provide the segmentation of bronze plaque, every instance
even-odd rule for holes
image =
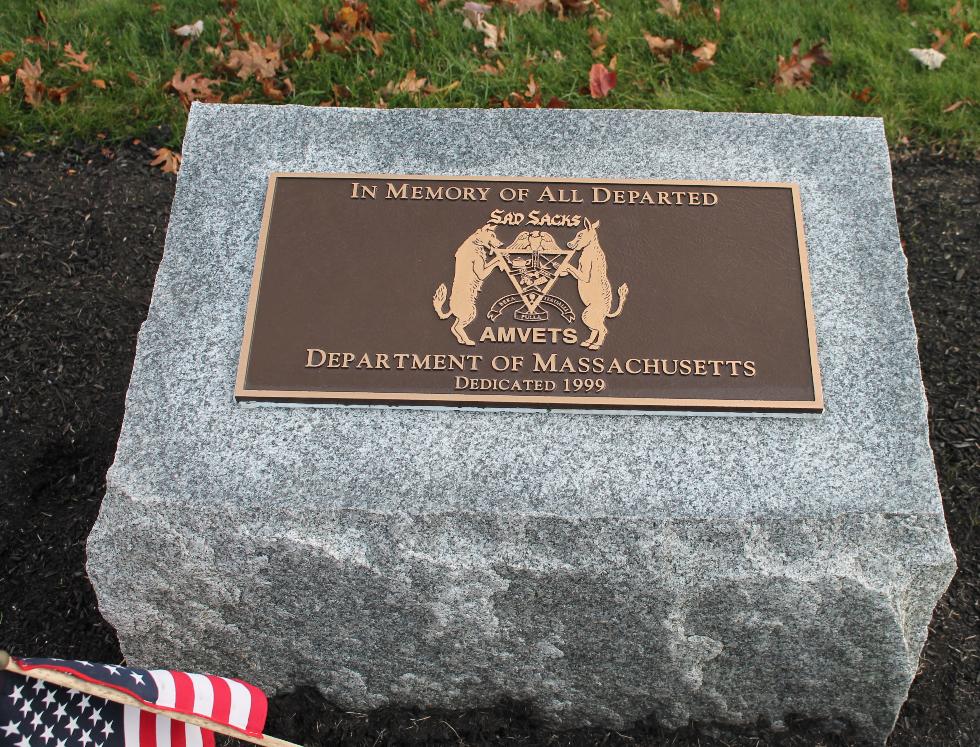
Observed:
[[[821,412],[823,408],[798,186],[787,183],[701,182],[281,173],[270,176],[248,308],[235,399],[264,402],[640,410]]]

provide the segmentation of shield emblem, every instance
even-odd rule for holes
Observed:
[[[517,294],[498,299],[488,314],[489,319],[496,319],[504,308],[518,301],[523,302],[523,307],[515,312],[514,318],[520,321],[546,321],[549,313],[540,306],[546,304],[556,307],[568,321],[574,320],[574,313],[562,299],[549,295],[550,290],[569,262],[575,251],[562,248],[549,233],[541,231],[521,232],[511,245],[496,250],[496,254],[503,260],[502,267],[513,285]]]

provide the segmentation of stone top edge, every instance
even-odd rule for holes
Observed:
[[[760,118],[789,121],[811,121],[823,123],[852,124],[877,123],[883,130],[883,118],[870,116],[826,115],[803,115],[784,113],[750,112],[721,112],[680,109],[607,108],[595,109],[576,108],[556,109],[461,107],[408,107],[388,109],[380,109],[372,107],[318,107],[295,104],[244,104],[206,103],[194,101],[191,106],[191,118],[195,112],[216,111],[223,113],[235,110],[302,110],[321,113],[321,116],[334,116],[347,113],[368,114],[375,116],[422,116],[455,112],[471,113],[482,112],[494,116],[574,116],[605,117],[623,114],[676,116],[685,115],[717,119],[734,118],[747,120]]]

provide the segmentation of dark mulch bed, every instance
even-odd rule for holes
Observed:
[[[129,146],[114,152],[89,149],[32,156],[0,155],[0,464],[0,647],[19,653],[119,662],[122,658],[113,630],[101,619],[84,570],[84,541],[97,513],[120,424],[138,327],[144,317],[161,248],[175,181],[148,168],[145,148]],[[977,399],[980,374],[977,339],[980,272],[977,261],[980,166],[977,162],[918,153],[895,160],[897,206],[910,267],[912,301],[919,329],[922,364],[932,410],[932,438],[950,529],[961,568],[934,617],[921,668],[890,745],[977,745],[980,741],[980,520]],[[334,710],[309,690],[273,700],[268,732],[310,744],[440,743],[607,744],[690,745],[847,744],[846,734],[820,734],[814,725],[790,719],[789,732],[715,732],[707,725],[694,725],[680,733],[663,733],[652,720],[624,734],[585,730],[554,734],[539,726],[533,714],[517,703],[471,713],[426,713],[393,709],[364,716]]]

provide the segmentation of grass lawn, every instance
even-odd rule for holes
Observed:
[[[542,105],[555,98],[571,107],[680,108],[713,111],[751,111],[884,117],[891,143],[958,145],[975,152],[980,146],[980,41],[972,41],[969,30],[980,25],[980,1],[910,0],[904,13],[895,0],[720,0],[717,19],[714,0],[682,0],[679,18],[658,12],[659,1],[602,0],[603,11],[561,17],[550,11],[518,13],[511,0],[497,0],[483,20],[505,33],[496,50],[484,48],[484,32],[464,27],[461,0],[369,0],[371,19],[341,9],[341,0],[240,0],[237,9],[216,0],[5,0],[0,6],[0,61],[0,103],[0,139],[25,147],[53,146],[76,139],[148,137],[161,145],[180,146],[189,99],[365,106],[516,106],[540,92]],[[802,38],[801,55],[823,39],[832,64],[813,67],[811,86],[779,89],[773,84],[779,54],[788,58],[795,39]],[[593,98],[589,90],[590,69],[596,62],[610,66],[614,57],[618,78],[608,97]],[[932,29],[950,34],[941,51],[948,56],[940,70],[929,70],[906,51],[911,47],[926,48],[938,40]],[[657,58],[645,40],[644,32],[667,39],[683,39],[687,46],[668,59]],[[706,40],[717,43],[712,66],[694,73],[692,51]],[[179,68],[183,76],[199,72],[208,82],[180,93],[167,85]],[[171,29],[203,19],[203,35],[185,44]],[[25,58],[40,62],[39,86],[16,75]],[[219,19],[240,21],[240,31],[219,44]],[[335,36],[317,46],[312,23]],[[64,48],[87,53],[72,66]],[[364,32],[373,33],[383,55],[377,56]],[[34,84],[34,104],[24,99]],[[250,48],[249,35],[260,43]]]

